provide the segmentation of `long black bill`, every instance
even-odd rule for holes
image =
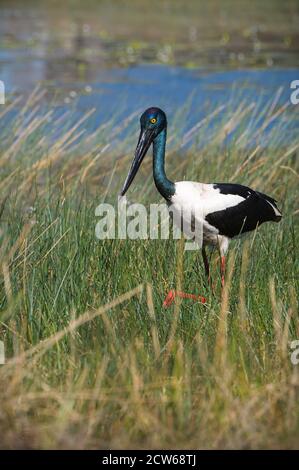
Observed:
[[[120,194],[122,196],[124,196],[131,184],[141,164],[141,163],[154,139],[153,131],[149,130],[141,130],[137,146],[135,151],[135,155],[130,169]]]

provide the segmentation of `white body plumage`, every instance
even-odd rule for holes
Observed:
[[[230,239],[243,233],[251,229],[242,230],[242,222],[244,227],[247,217],[251,217],[256,206],[257,213],[253,214],[257,220],[251,222],[256,225],[263,222],[263,216],[269,217],[269,210],[273,213],[273,217],[282,217],[274,202],[267,200],[266,196],[256,192],[244,186],[239,185],[209,184],[185,181],[175,183],[175,192],[170,201],[171,210],[174,215],[174,222],[182,228],[181,218],[185,219],[184,230],[183,230],[188,237],[194,236],[194,229],[201,231],[198,235],[197,240],[201,239],[204,245],[210,245],[219,246],[221,255],[225,255],[229,244]],[[229,230],[224,228],[229,224],[229,218],[232,213],[233,215],[232,223],[235,223],[236,227],[231,226]],[[197,225],[190,227],[190,213],[192,213]],[[256,204],[256,196],[258,199],[259,205]],[[261,206],[260,201],[264,204]]]

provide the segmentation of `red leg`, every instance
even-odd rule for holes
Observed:
[[[163,303],[164,308],[165,307],[169,307],[174,301],[176,297],[187,299],[191,299],[195,301],[200,301],[198,302],[204,303],[206,302],[206,298],[199,295],[191,294],[186,293],[181,291],[170,290]]]
[[[204,263],[205,271],[208,281],[210,287],[212,291],[213,294],[214,292],[214,286],[213,286],[211,274],[210,269],[209,261],[205,250],[205,246],[203,244],[202,251],[202,255]]]
[[[202,248],[202,255],[204,263],[205,270],[206,276],[208,277],[209,283],[210,281],[210,271],[209,262],[205,249],[204,245]]]
[[[198,302],[204,303],[206,302],[206,298],[202,296],[193,294],[186,293],[181,291],[170,290],[167,295],[163,303],[164,308],[165,307],[169,307],[174,301],[176,297],[187,299],[191,299],[195,301],[200,301]],[[205,247],[203,245],[202,249],[202,253],[205,269],[206,274],[210,284],[211,282],[210,273],[209,262],[205,251]]]

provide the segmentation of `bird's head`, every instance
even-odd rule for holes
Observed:
[[[121,192],[121,196],[124,196],[126,192],[129,188],[140,166],[142,161],[146,154],[150,146],[157,136],[167,127],[167,123],[166,114],[160,108],[152,107],[146,110],[141,116],[140,121],[140,133],[133,161],[130,169]]]
[[[167,122],[166,115],[162,109],[155,107],[151,107],[144,111],[140,118],[141,132],[146,131],[152,132],[155,137],[167,126]]]

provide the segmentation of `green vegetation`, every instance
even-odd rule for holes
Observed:
[[[25,105],[28,118],[24,123],[24,108],[20,109],[9,127],[2,125],[0,144],[2,213],[0,222],[1,238],[0,267],[1,338],[5,344],[7,364],[0,366],[1,412],[0,410],[1,447],[49,448],[265,448],[298,446],[299,426],[299,366],[291,365],[289,341],[299,338],[299,323],[296,297],[298,290],[298,242],[295,228],[296,202],[298,198],[298,140],[281,149],[278,144],[279,126],[272,130],[271,147],[263,148],[258,138],[256,147],[248,147],[253,135],[245,130],[255,111],[244,103],[235,111],[226,110],[217,128],[209,126],[209,118],[190,136],[192,148],[181,148],[182,137],[174,133],[180,115],[171,118],[167,166],[169,175],[178,181],[184,178],[202,181],[236,181],[250,185],[277,198],[284,215],[280,224],[266,224],[244,242],[235,241],[230,252],[226,288],[221,298],[219,281],[214,297],[206,284],[199,252],[183,252],[183,243],[170,240],[150,241],[110,240],[100,241],[95,238],[95,208],[101,201],[115,202],[135,146],[135,116],[124,124],[134,130],[121,145],[117,143],[117,132],[109,122],[92,135],[80,134],[92,116],[70,131],[65,121],[47,123],[49,116],[37,114],[40,97],[37,89]],[[136,202],[158,202],[159,198],[151,179],[151,158],[146,158],[128,197]],[[176,286],[208,296],[208,303],[204,305],[185,300],[165,310],[161,305],[168,289]],[[263,112],[261,130],[266,129],[274,114],[289,112],[276,107],[275,100]],[[198,151],[196,142],[209,131],[212,143]],[[234,129],[235,138],[225,145],[225,137]],[[52,135],[58,128],[61,135],[53,141]],[[213,267],[214,280],[218,279],[218,267]]]

